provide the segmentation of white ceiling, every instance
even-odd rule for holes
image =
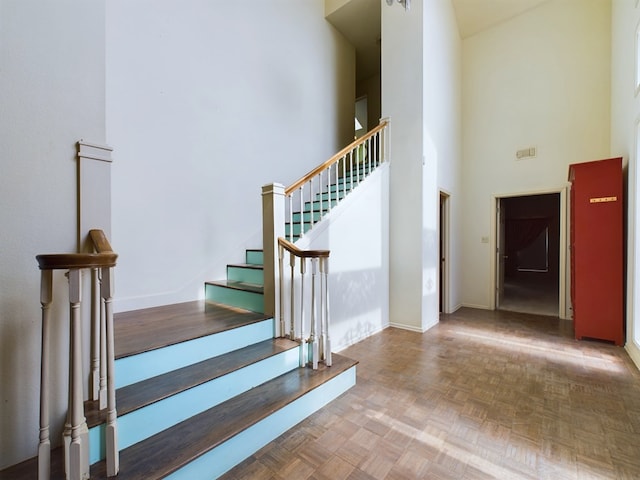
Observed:
[[[356,49],[356,64],[357,80],[368,78],[380,70],[380,43],[381,3],[383,8],[403,8],[396,3],[391,6],[378,0],[325,0],[325,9],[329,12],[326,19],[339,30]],[[454,7],[461,37],[465,38],[486,29],[519,15],[549,0],[451,0]],[[417,1],[432,1],[430,0],[413,0]]]
[[[549,0],[452,0],[453,5],[456,13],[460,35],[463,39],[467,37],[512,18]]]

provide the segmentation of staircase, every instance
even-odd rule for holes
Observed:
[[[285,338],[274,338],[274,319],[262,314],[262,251],[248,250],[244,264],[227,266],[227,280],[220,282],[207,282],[205,288],[206,300],[146,309],[118,314],[115,318],[116,378],[120,459],[119,479],[215,479],[354,385],[356,362],[334,354],[332,367],[321,366],[316,370],[299,367],[300,345]],[[107,479],[104,457],[104,437],[105,411],[99,411],[95,401],[85,402],[85,413],[89,430],[91,479]],[[0,473],[0,478],[33,479],[37,477],[37,462],[30,460]],[[64,478],[62,450],[52,451],[52,478]]]

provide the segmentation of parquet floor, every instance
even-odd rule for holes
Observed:
[[[640,479],[640,374],[622,348],[598,342],[573,340],[571,323],[546,316],[462,309],[455,314],[441,316],[441,323],[424,334],[390,328],[341,352],[359,361],[357,386],[268,445],[227,474],[224,479],[278,480],[463,479]]]

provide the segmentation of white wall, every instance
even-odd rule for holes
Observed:
[[[35,258],[38,253],[75,253],[77,246],[76,174],[75,145],[79,139],[100,143],[105,141],[104,85],[104,0],[67,0],[56,2],[37,0],[2,0],[0,6],[0,192],[0,328],[0,469],[35,455],[39,432],[40,309],[39,272]],[[53,338],[54,344],[51,361],[52,375],[67,378],[68,323],[66,282],[61,273],[56,276]],[[66,403],[66,383],[57,382],[49,389],[52,396],[52,441],[59,441]]]
[[[463,281],[463,304],[487,309],[491,305],[494,286],[491,279],[492,252],[490,243],[482,243],[482,237],[492,238],[493,195],[560,189],[566,185],[568,165],[572,163],[607,158],[610,151],[610,85],[611,19],[609,2],[598,0],[551,0],[536,8],[497,26],[465,39],[463,43],[463,187],[464,193],[462,243],[464,272]],[[537,158],[517,161],[515,157],[517,149],[537,147]]]
[[[355,93],[355,54],[352,46],[324,19],[324,0],[303,1],[290,0],[214,2],[195,0],[183,2],[148,0],[135,1],[113,0],[107,4],[107,138],[114,149],[113,190],[113,246],[120,253],[116,305],[118,311],[202,298],[204,281],[225,278],[225,264],[241,260],[244,247],[261,247],[261,186],[273,182],[288,184],[322,162],[352,140]]]
[[[448,304],[443,306],[445,312],[453,312],[461,305],[462,299],[461,285],[462,279],[461,246],[462,210],[461,170],[462,156],[462,116],[461,93],[462,71],[462,44],[459,34],[454,10],[450,1],[442,0],[434,2],[425,2],[425,22],[423,76],[425,84],[424,95],[425,129],[434,147],[434,157],[430,159],[428,153],[426,160],[428,166],[433,161],[437,166],[437,178],[432,169],[425,169],[430,179],[430,187],[425,197],[425,209],[428,213],[429,230],[437,233],[431,240],[422,242],[429,248],[429,262],[434,276],[429,279],[438,284],[438,268],[440,264],[438,253],[439,229],[439,193],[444,190],[449,196],[449,261]],[[429,296],[428,310],[430,315],[437,314],[439,296]]]
[[[453,196],[457,195],[459,172],[460,110],[460,41],[452,5],[449,0],[439,0],[427,2],[412,2],[409,12],[396,3],[391,7],[382,2],[382,116],[391,118],[390,231],[390,321],[392,325],[422,332],[438,322],[438,220],[439,188],[446,188]],[[452,246],[453,282],[459,282],[459,248],[454,242]],[[454,304],[458,302],[459,290],[455,284],[450,287]],[[459,207],[454,207],[453,234],[459,229],[459,218],[454,218]]]
[[[636,29],[640,21],[640,8],[631,0],[613,0],[612,5],[612,52],[611,151],[611,156],[623,156],[624,164],[628,166],[628,176],[627,203],[628,207],[627,272],[627,338],[626,349],[640,369],[640,312],[638,308],[640,281],[638,277],[639,271],[640,234],[637,219],[639,210],[637,205],[639,181],[638,170],[637,133],[640,117],[640,96],[635,94],[636,45],[635,46]]]

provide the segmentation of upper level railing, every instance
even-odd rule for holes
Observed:
[[[304,366],[311,362],[313,368],[317,370],[319,361],[331,367],[331,345],[329,331],[329,297],[328,284],[329,258],[330,252],[326,250],[301,250],[292,243],[281,237],[278,241],[279,303],[279,320],[281,336],[286,336],[301,343],[301,350],[300,365]],[[311,267],[311,276],[309,288],[305,288],[308,263]],[[288,253],[289,276],[285,274],[284,260]],[[296,275],[296,267],[300,269]]]
[[[389,121],[383,120],[380,125],[349,145],[287,188],[277,183],[264,185],[262,189],[263,217],[264,284],[265,313],[279,320],[276,324],[276,336],[288,337],[302,343],[300,364],[305,365],[310,362],[315,369],[320,361],[331,366],[329,290],[329,250],[302,250],[293,243],[305,233],[378,166],[388,160],[389,141],[388,137]],[[284,263],[288,256],[289,271],[287,275]],[[311,271],[310,287],[307,272],[309,264]]]
[[[311,171],[285,189],[286,203],[286,211],[285,215],[287,226],[285,231],[287,239],[292,242],[300,238],[368,175],[383,162],[387,160],[388,138],[388,120],[382,120],[379,125],[341,150],[328,160]]]
[[[118,473],[119,463],[117,436],[114,371],[114,345],[112,301],[113,293],[113,271],[117,258],[102,230],[91,230],[89,234],[96,253],[56,254],[42,254],[36,256],[41,272],[42,340],[41,353],[40,418],[40,428],[38,452],[38,480],[50,480],[50,455],[51,447],[50,436],[49,403],[50,377],[51,305],[53,297],[53,271],[58,270],[68,270],[70,314],[69,367],[69,402],[64,433],[65,469],[66,477],[72,480],[89,479],[89,437],[84,411],[82,348],[82,322],[80,311],[82,296],[82,271],[90,269],[92,276],[91,368],[90,393],[92,399],[98,401],[101,409],[107,408],[107,420],[105,435],[107,474],[112,477]]]

